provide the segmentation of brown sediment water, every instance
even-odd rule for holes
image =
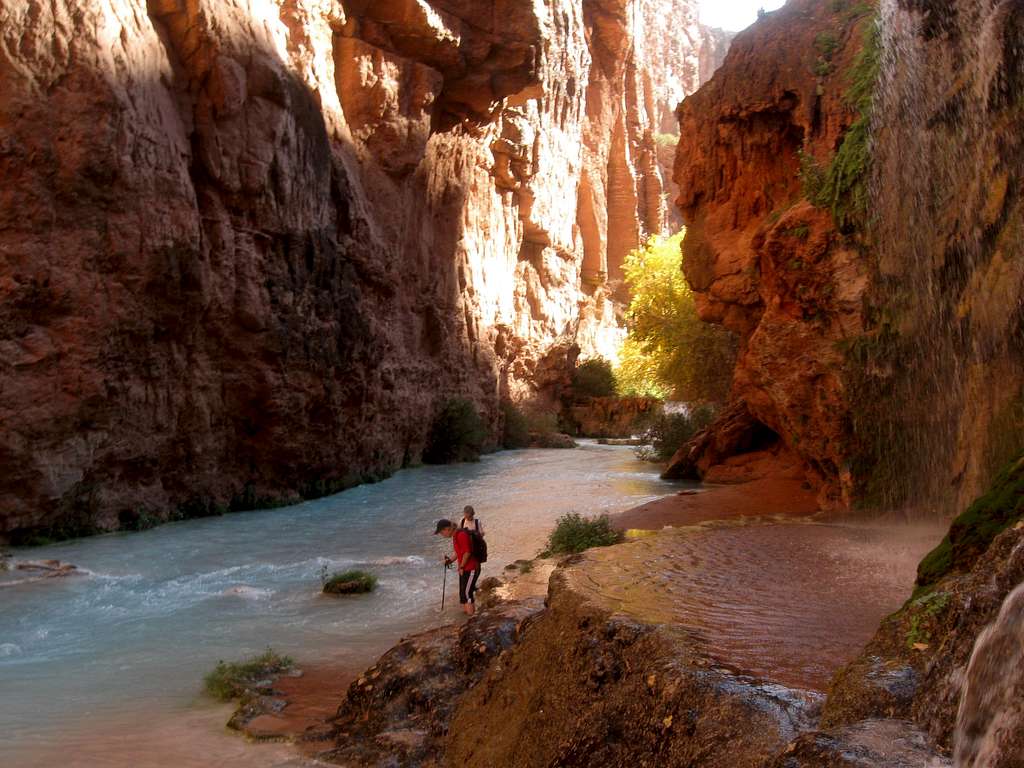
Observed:
[[[917,563],[942,535],[938,525],[881,525],[877,527],[788,520],[759,520],[745,523],[713,524],[665,531],[612,549],[590,551],[584,564],[567,572],[576,587],[610,609],[649,621],[671,623],[682,627],[710,657],[725,666],[795,688],[824,691],[834,673],[860,651],[886,615],[897,609],[910,595]]]

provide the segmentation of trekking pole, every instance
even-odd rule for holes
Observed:
[[[446,592],[446,580],[448,568],[447,562],[443,565],[444,573],[443,578],[442,591],[441,612],[443,613],[444,609]]]

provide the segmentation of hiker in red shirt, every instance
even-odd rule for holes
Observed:
[[[453,562],[457,565],[459,574],[459,591],[460,603],[463,607],[463,611],[468,615],[473,615],[475,611],[474,598],[477,582],[480,572],[480,564],[475,554],[475,546],[473,536],[469,530],[458,528],[454,523],[447,519],[440,519],[436,525],[435,535],[439,534],[451,539],[455,554],[454,558],[445,557],[446,566]]]

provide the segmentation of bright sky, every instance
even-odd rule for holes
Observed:
[[[756,21],[758,8],[763,8],[767,11],[775,10],[784,4],[784,0],[700,0],[700,19],[706,26],[717,27],[732,31],[740,31]]]

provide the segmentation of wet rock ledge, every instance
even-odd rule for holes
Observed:
[[[678,623],[670,612],[646,610],[648,590],[630,567],[672,549],[696,531],[667,532],[564,559],[550,572],[546,598],[521,588],[524,583],[543,584],[537,573],[488,591],[485,610],[464,624],[443,627],[403,640],[353,683],[328,730],[318,730],[311,748],[320,760],[343,766],[399,768],[472,765],[481,768],[684,766],[711,768],[949,768],[953,754],[965,768],[1018,768],[1023,765],[1021,683],[1024,623],[1024,523],[1004,529],[969,566],[952,569],[925,585],[898,612],[887,618],[860,656],[834,677],[827,695],[792,688],[729,669],[708,652],[708,640]]]
[[[730,672],[703,653],[698,642],[673,625],[645,621],[617,610],[584,585],[591,555],[563,560],[551,575],[547,598],[497,601],[464,625],[439,628],[402,641],[352,685],[332,724],[332,745],[316,757],[343,766],[433,766],[471,764],[479,767],[701,765],[709,768],[761,766],[816,723],[821,697]]]

